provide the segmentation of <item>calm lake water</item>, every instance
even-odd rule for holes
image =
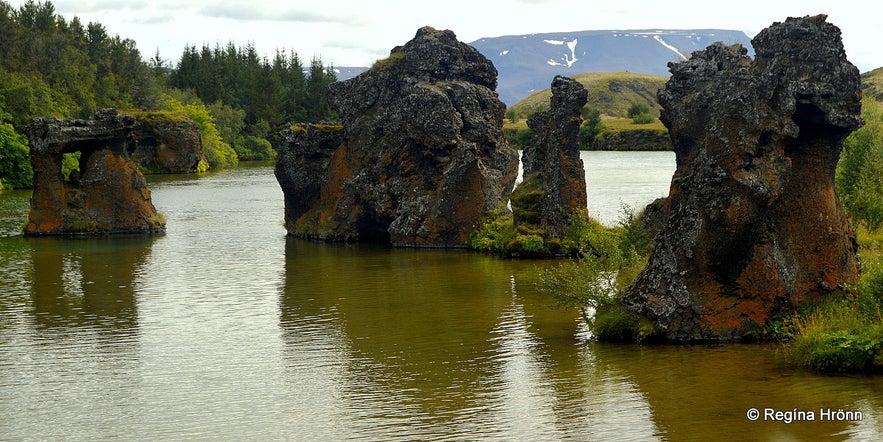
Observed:
[[[285,237],[282,194],[269,166],[250,166],[200,177],[151,177],[152,201],[168,220],[168,234],[151,238],[25,239],[18,233],[28,211],[28,192],[0,192],[0,440],[723,440],[878,440],[883,438],[883,377],[827,377],[787,366],[779,345],[649,346],[599,344],[588,340],[575,312],[557,310],[534,286],[536,271],[555,262],[505,260],[464,251],[397,250],[378,246],[311,243]],[[666,194],[674,161],[672,153],[586,153],[591,213],[611,223],[616,218],[621,201],[634,205]],[[789,413],[812,411],[816,421],[765,419],[765,407]],[[861,420],[821,421],[820,410],[861,411]],[[756,422],[746,416],[753,407],[762,414]]]

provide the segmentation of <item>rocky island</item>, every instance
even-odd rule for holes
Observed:
[[[473,48],[457,40],[454,32],[422,27],[411,41],[392,50],[390,56],[355,78],[331,85],[329,103],[342,119],[339,124],[296,125],[282,132],[275,172],[285,197],[285,223],[289,235],[329,241],[377,241],[399,246],[428,247],[462,247],[484,214],[506,206],[517,176],[518,152],[508,147],[501,130],[505,107],[495,91],[498,74],[492,63]]]
[[[120,233],[156,233],[165,231],[165,221],[155,210],[145,178],[129,155],[135,144],[134,135],[137,125],[136,117],[119,113],[112,109],[103,109],[96,112],[94,118],[89,120],[60,120],[53,118],[36,118],[25,130],[30,143],[30,157],[34,175],[34,189],[28,221],[24,230],[26,235],[90,235]],[[80,152],[79,169],[67,181],[62,172],[63,154]]]
[[[578,133],[582,121],[581,110],[587,100],[587,91],[577,80],[557,75],[551,84],[552,96],[549,110],[533,114],[526,123],[537,136],[535,143],[525,147],[522,155],[523,171],[523,180],[514,191],[512,197],[512,207],[515,227],[526,226],[540,230],[546,239],[563,237],[570,225],[572,216],[588,217],[585,169],[580,156]]]

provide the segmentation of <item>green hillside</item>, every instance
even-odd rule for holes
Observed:
[[[671,146],[666,129],[658,119],[660,107],[656,100],[657,91],[663,87],[669,77],[625,72],[591,73],[580,74],[572,77],[585,86],[588,92],[588,102],[586,107],[596,111],[596,115],[600,114],[593,129],[586,129],[587,120],[580,131],[580,148],[586,150],[670,150]],[[528,96],[508,109],[504,123],[504,131],[510,144],[518,148],[522,148],[532,141],[532,135],[525,122],[527,118],[534,113],[548,110],[551,97],[551,89],[546,89]],[[652,116],[651,121],[637,124],[628,116],[629,108],[635,105],[644,105]]]
[[[579,74],[571,77],[585,86],[588,91],[588,106],[599,110],[601,114],[616,117],[625,117],[630,106],[635,103],[647,104],[656,117],[660,108],[657,102],[656,95],[658,90],[662,88],[669,77],[663,76],[622,72],[611,73],[591,73]],[[548,110],[552,90],[548,88],[541,91],[536,92],[515,104],[511,108],[519,117],[524,118],[536,112]]]
[[[883,67],[862,74],[862,91],[865,96],[873,96],[878,101],[883,101]]]

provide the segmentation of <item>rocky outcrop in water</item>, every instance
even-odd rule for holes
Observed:
[[[496,68],[472,47],[458,41],[453,32],[423,27],[406,45],[394,48],[387,59],[378,61],[370,70],[352,79],[330,86],[329,102],[341,118],[342,126],[329,125],[299,126],[283,131],[275,173],[285,195],[287,231],[293,236],[334,241],[370,240],[388,242],[397,246],[460,247],[485,213],[506,205],[517,174],[517,153],[506,145],[501,129],[505,108],[496,95]]]
[[[580,158],[578,134],[582,121],[581,110],[587,101],[587,92],[581,83],[568,77],[556,76],[551,85],[552,95],[549,111],[534,113],[526,123],[537,136],[535,143],[524,148],[522,156],[523,180],[512,194],[512,208],[515,225],[541,229],[546,237],[562,237],[575,213],[585,216],[587,212],[587,197],[584,165]]]
[[[741,339],[753,326],[764,325],[775,311],[791,312],[803,302],[841,294],[841,284],[854,284],[859,276],[855,235],[834,191],[834,173],[845,137],[861,125],[859,72],[846,58],[838,29],[821,16],[792,18],[761,31],[752,42],[757,54],[753,61],[741,46],[717,43],[693,55],[689,61],[670,65],[672,76],[658,97],[663,108],[661,119],[670,131],[678,163],[668,198],[655,206],[658,231],[649,263],[629,289],[624,304],[631,313],[651,319],[659,336],[676,341]]]
[[[151,173],[170,174],[192,173],[198,169],[201,163],[206,164],[206,158],[203,152],[201,137],[197,125],[190,118],[183,114],[152,112],[135,114],[137,122],[133,135],[134,142],[130,154],[132,159],[145,170]]]
[[[28,222],[25,228],[25,235],[71,235],[119,233],[148,233],[165,231],[165,222],[156,211],[145,179],[127,153],[132,147],[136,118],[121,114],[111,109],[97,111],[93,120],[60,120],[52,118],[36,118],[25,130],[31,146],[30,154],[34,177],[34,188]],[[65,180],[62,171],[63,154],[80,152],[80,171],[71,173],[71,180]]]

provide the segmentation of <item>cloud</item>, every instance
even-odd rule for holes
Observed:
[[[175,14],[165,14],[161,15],[156,15],[140,17],[134,17],[131,22],[141,25],[159,25],[171,23],[175,22],[176,18]]]
[[[73,14],[102,13],[118,11],[138,11],[147,9],[150,5],[149,2],[141,0],[130,1],[108,0],[87,1],[87,2],[72,0],[60,0],[53,3],[57,12],[67,14]]]
[[[273,6],[265,5],[258,7],[254,4],[228,1],[207,5],[198,12],[205,16],[215,18],[223,18],[241,21],[275,21],[279,22],[336,24],[347,26],[363,26],[368,22],[358,17],[342,14],[329,14],[303,9],[286,9],[276,10]]]

